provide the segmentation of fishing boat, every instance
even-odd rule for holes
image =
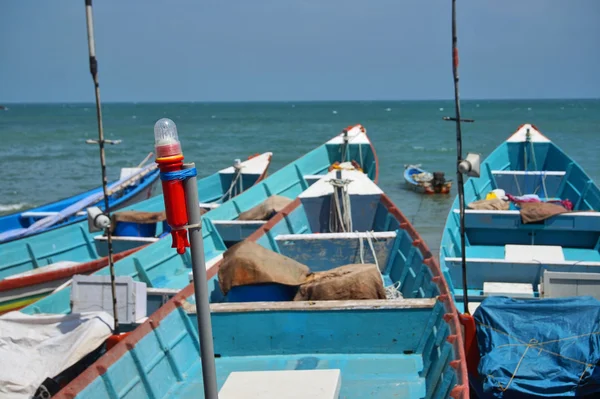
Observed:
[[[245,239],[260,227],[264,225],[281,205],[281,200],[285,204],[296,197],[330,170],[360,169],[372,180],[378,179],[378,162],[375,151],[362,124],[345,129],[345,133],[340,134],[264,179],[241,194],[202,215],[204,249],[207,266],[214,265],[221,259],[227,247]],[[189,251],[180,256],[171,249],[171,239],[157,241],[114,264],[116,276],[131,276],[137,281],[142,281],[151,289],[181,290],[189,284],[191,272],[191,260]],[[70,312],[70,288],[67,287],[23,309],[27,313],[52,313],[61,314]],[[98,271],[97,275],[109,275],[108,267]]]
[[[90,274],[108,265],[107,237],[99,232],[90,232],[87,221],[82,221],[36,235],[0,245],[0,314],[23,307],[45,296],[69,282],[72,276],[78,274]],[[115,259],[119,260],[131,254],[141,247],[157,242],[161,238],[169,234],[170,229],[165,220],[163,196],[159,195],[125,208],[112,214],[114,226],[112,238],[113,252],[117,254]],[[267,152],[231,166],[209,176],[198,180],[198,188],[201,208],[207,211],[234,197],[264,178],[271,161],[272,153]]]
[[[407,219],[378,186],[359,171],[344,170],[330,172],[309,187],[245,241],[229,248],[218,262],[207,267],[217,378],[221,398],[234,398],[242,392],[248,397],[261,391],[260,397],[282,397],[291,390],[297,397],[390,398],[469,398],[469,393],[461,330],[449,290],[436,260],[421,237]],[[194,290],[190,284],[59,393],[54,398],[120,398],[129,397],[182,398],[201,393],[203,384],[196,322]]]
[[[431,173],[421,168],[420,165],[405,165],[404,176],[405,181],[408,187],[416,192],[428,194],[449,194],[452,185],[452,181],[446,180],[443,172],[437,172]]]
[[[465,211],[464,218],[466,275],[463,277],[460,226],[459,199],[454,202],[446,222],[441,243],[440,262],[459,311],[468,313],[463,316],[472,382],[480,397],[556,397],[598,395],[599,379],[593,375],[594,366],[600,359],[594,339],[600,323],[600,214],[600,189],[579,165],[533,125],[524,124],[481,163],[480,177],[470,178],[464,185]]]
[[[376,181],[378,176],[378,162],[376,154],[363,126],[357,125],[346,129],[340,134],[286,166],[243,193],[204,214],[202,218],[202,230],[206,263],[209,268],[220,261],[228,247],[246,238],[260,227],[264,226],[279,209],[282,202],[286,205],[330,171],[358,170],[366,175],[368,179]],[[102,335],[110,324],[105,317],[112,317],[104,311],[89,312],[79,317],[71,311],[73,305],[81,302],[72,296],[72,286],[65,286],[50,295],[24,308],[19,312],[10,312],[0,317],[0,323],[10,324],[17,315],[12,337],[0,336],[0,352],[7,351],[2,355],[24,364],[38,364],[36,360],[43,351],[44,360],[35,373],[19,374],[14,379],[20,380],[17,384],[22,390],[32,394],[46,377],[60,376],[56,380],[68,381],[93,359],[104,350],[105,345],[98,349],[79,336],[74,338],[64,326],[79,323],[73,334],[89,332],[84,325],[95,331],[100,328]],[[147,295],[146,314],[150,314],[161,306],[171,297],[187,286],[191,279],[191,258],[189,250],[180,256],[171,246],[171,239],[158,241],[115,263],[114,268],[117,279],[129,279],[144,285]],[[15,337],[25,333],[34,336],[36,331],[21,327],[24,318],[27,326],[47,320],[58,320],[52,331],[58,335],[52,341],[55,345],[51,348],[44,349],[46,338],[24,360],[21,347],[11,350]],[[80,342],[81,347],[66,345],[73,356],[57,353],[58,342]],[[0,389],[9,376],[11,370],[0,371]],[[107,267],[91,275],[99,278],[110,275]],[[104,321],[94,327],[94,321],[99,317]],[[125,332],[123,317],[119,316],[120,324]],[[101,293],[94,298],[102,298]],[[105,316],[93,316],[99,313]]]
[[[62,200],[23,211],[0,216],[0,243],[16,240],[75,223],[85,220],[87,216],[85,208],[96,205],[103,208],[103,189],[100,187]],[[109,205],[111,212],[152,197],[154,185],[159,175],[156,164],[146,166],[148,167],[126,168],[121,169],[120,179],[109,184]]]

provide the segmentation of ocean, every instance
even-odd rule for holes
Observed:
[[[111,180],[118,178],[121,167],[136,166],[153,148],[153,126],[156,120],[166,116],[176,122],[186,161],[195,161],[200,175],[204,176],[231,165],[235,158],[245,159],[253,153],[274,152],[270,173],[326,141],[347,126],[359,123],[364,125],[376,148],[380,162],[380,186],[412,222],[434,252],[438,249],[444,223],[456,191],[454,186],[450,195],[424,196],[405,189],[403,178],[404,164],[415,163],[430,171],[444,171],[447,177],[455,180],[456,150],[455,123],[441,120],[443,116],[453,116],[453,101],[361,101],[353,102],[206,103],[112,103],[102,105],[106,139],[122,140],[121,144],[107,147],[108,174]],[[101,182],[98,147],[84,142],[97,137],[95,104],[4,104],[8,109],[0,112],[0,166],[0,215],[57,200],[99,186]],[[532,123],[580,164],[593,179],[600,181],[600,166],[597,157],[600,146],[600,100],[510,100],[503,101],[471,100],[461,102],[462,116],[476,121],[463,124],[463,152],[476,152],[485,157],[523,123]]]

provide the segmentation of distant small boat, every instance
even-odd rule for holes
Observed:
[[[431,173],[420,168],[420,165],[411,165],[405,165],[404,178],[408,186],[418,192],[429,194],[448,194],[451,188],[452,182],[451,180],[446,180],[443,172],[437,172]]]

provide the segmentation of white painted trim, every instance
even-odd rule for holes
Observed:
[[[519,215],[521,211],[515,210],[475,210],[467,209],[464,214],[472,214],[495,215]],[[559,214],[552,217],[570,217],[574,216],[593,217],[600,217],[600,212],[585,212],[574,211],[570,212]],[[460,214],[460,209],[455,209],[452,211],[456,214]]]
[[[37,217],[43,217],[54,216],[58,214],[60,212],[40,211],[28,211],[21,213],[21,217],[27,218],[28,217],[36,218]]]
[[[366,131],[362,132],[361,128],[363,128],[362,125],[356,125],[348,130],[348,139],[349,144],[370,144]],[[343,132],[330,140],[325,143],[327,144],[343,144]]]
[[[537,130],[530,124],[525,124],[511,136],[505,141],[510,142],[526,142],[526,135],[528,128],[530,135],[530,142],[536,143],[543,142],[552,142]]]
[[[581,266],[600,267],[600,261],[573,261],[569,260],[563,261],[556,261],[552,262],[546,261],[538,261],[534,260],[530,261],[516,261],[494,258],[467,258],[466,261],[473,263],[487,263],[510,264],[517,264],[530,265],[534,264],[541,265],[573,266]],[[443,260],[448,263],[460,263],[462,259],[458,257],[447,257]]]
[[[347,186],[349,195],[377,195],[383,194],[383,191],[370,179],[362,172],[354,170],[339,170],[341,171],[332,170],[332,171],[323,176],[324,177],[313,184],[299,195],[299,199],[308,198],[315,198],[330,195],[332,194],[334,190],[332,185],[329,181],[336,178],[337,172],[341,172],[341,179],[351,180]]]
[[[300,310],[305,311],[355,310],[360,310],[364,309],[369,310],[399,309],[422,308],[432,308],[437,303],[437,298],[412,298],[410,299],[378,300],[341,300],[319,301],[298,301],[276,302],[256,302],[234,303],[214,303],[210,305],[212,312],[226,313],[229,312],[256,312],[279,311],[296,311]],[[193,312],[195,312],[195,306]]]
[[[211,220],[214,226],[215,225],[263,225],[267,223],[267,221],[259,220]]]
[[[275,241],[290,240],[319,240],[342,239],[375,238],[373,239],[389,239],[396,238],[396,231],[387,231],[385,232],[356,232],[336,233],[304,234],[282,234],[275,237]]]
[[[207,208],[212,209],[217,208],[221,205],[217,203],[204,203],[200,202],[199,205],[200,208]]]
[[[179,289],[165,288],[157,288],[147,287],[146,292],[147,292],[147,296],[154,295],[152,296],[165,295],[175,295],[181,291]]]
[[[272,152],[267,152],[247,160],[241,162],[241,173],[244,175],[262,175],[268,166],[270,162],[272,156]],[[219,171],[220,174],[232,174],[236,172],[233,166],[228,167]]]
[[[159,241],[159,238],[155,237],[146,237],[124,236],[118,236],[112,235],[112,241],[131,242],[144,242],[153,243]],[[107,237],[103,236],[96,236],[95,235],[94,240],[103,242],[107,241]]]
[[[535,175],[558,176],[562,176],[566,175],[566,171],[523,171],[519,170],[515,171],[503,170],[492,170],[492,175]]]

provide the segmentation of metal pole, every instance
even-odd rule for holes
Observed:
[[[97,73],[97,62],[95,53],[95,49],[92,8],[92,0],[85,0],[87,28],[89,55],[90,71],[94,82],[98,131],[98,141],[100,157],[103,190],[104,198],[104,212],[110,218],[109,201],[108,186],[106,172],[105,149],[104,150],[105,143],[103,131],[101,107],[99,83]],[[112,247],[112,235],[109,227],[104,230],[107,236],[108,256],[111,280],[111,288],[113,304],[114,324],[114,333],[119,335],[119,325],[118,321],[116,293],[115,276]]]
[[[188,229],[192,266],[193,280],[195,295],[199,337],[205,399],[218,399],[212,330],[211,316],[209,303],[202,233],[202,229],[196,178],[187,178],[184,183],[188,221]],[[185,163],[181,169],[190,169],[195,167],[195,163]]]
[[[464,183],[463,176],[458,167],[462,160],[462,148],[461,125],[459,89],[459,79],[458,70],[459,60],[457,44],[456,9],[456,0],[452,0],[452,48],[453,68],[454,86],[455,108],[456,135],[457,145],[457,176],[460,218],[461,252],[464,312],[466,314],[470,314],[468,306],[469,301],[468,296],[466,256],[465,231],[465,215],[464,192]]]

